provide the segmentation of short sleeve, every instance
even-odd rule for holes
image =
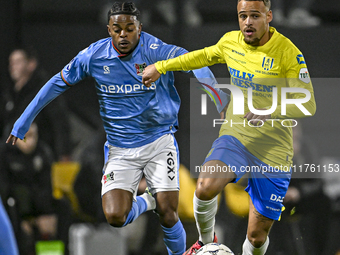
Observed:
[[[313,92],[313,90],[310,76],[306,63],[305,59],[303,55],[298,49],[294,47],[294,48],[288,50],[286,55],[285,56],[286,73],[285,78],[286,76],[289,87],[297,87],[306,89],[310,91],[311,92]]]

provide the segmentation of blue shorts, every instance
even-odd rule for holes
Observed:
[[[291,168],[289,172],[280,171],[280,169],[269,166],[250,153],[246,148],[239,140],[232,136],[224,135],[215,140],[210,151],[203,164],[212,160],[218,160],[224,162],[237,176],[234,182],[237,182],[245,174],[249,172],[250,176],[248,181],[248,185],[245,190],[248,192],[257,211],[264,216],[277,221],[280,217],[283,205],[282,202],[287,191],[291,176]]]

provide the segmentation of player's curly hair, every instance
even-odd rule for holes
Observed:
[[[136,16],[137,20],[139,20],[140,12],[136,7],[134,3],[130,2],[115,2],[112,6],[110,10],[108,12],[108,23],[112,15],[124,14]]]
[[[247,1],[262,1],[266,7],[270,10],[271,6],[271,0],[244,0]],[[238,0],[238,2],[242,1],[243,0]]]

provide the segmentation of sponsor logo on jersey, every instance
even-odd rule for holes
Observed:
[[[253,82],[253,79],[255,75],[250,73],[244,72],[241,71],[230,67],[228,67],[231,78],[232,84],[244,88],[251,88],[259,92],[272,92],[275,85],[266,85],[258,84]]]
[[[159,46],[159,44],[151,44],[150,47],[152,49],[157,49]]]
[[[113,181],[114,179],[114,173],[112,172],[108,174],[103,176],[103,179],[105,185],[108,181]]]
[[[233,49],[232,48],[232,52],[242,56],[245,56],[245,53],[242,53],[237,51]]]
[[[138,76],[142,76],[144,70],[147,66],[147,64],[145,63],[141,64],[135,64],[136,71]]]
[[[299,79],[305,83],[309,84],[308,83],[310,82],[310,78],[309,73],[307,68],[301,68],[299,72]]]
[[[229,69],[230,75],[236,78],[242,79],[246,81],[250,81],[250,83],[255,75],[250,73],[244,72],[241,71],[230,67],[227,69]]]
[[[300,55],[297,55],[296,59],[297,59],[298,64],[306,64],[305,60],[302,54],[298,54]]]
[[[264,57],[263,60],[262,66],[264,70],[269,71],[273,66],[274,58],[266,57]]]
[[[155,90],[156,89],[156,85],[153,81],[151,87],[147,87],[142,84],[136,84],[130,85],[132,84],[113,85],[106,85],[104,84],[100,85],[100,90],[105,93],[116,94],[114,93],[120,94],[118,93],[126,94],[138,92],[143,91]]]
[[[109,74],[110,72],[110,70],[108,66],[103,66],[104,74]]]

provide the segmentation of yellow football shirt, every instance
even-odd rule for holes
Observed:
[[[293,152],[292,127],[298,123],[295,119],[306,117],[315,113],[316,108],[313,90],[308,71],[303,55],[293,43],[274,28],[270,26],[271,37],[269,41],[262,46],[252,46],[245,43],[242,31],[233,31],[225,34],[216,45],[192,52],[173,59],[157,62],[155,67],[161,74],[167,71],[192,70],[219,63],[227,64],[231,79],[231,84],[242,90],[244,97],[244,114],[234,114],[233,108],[235,97],[232,92],[231,101],[227,110],[225,123],[220,130],[220,135],[230,135],[235,137],[254,155],[265,163],[286,170],[292,165]],[[302,88],[309,91],[311,96],[310,100],[301,105],[309,112],[309,115],[299,109],[296,104],[286,104],[286,115],[281,112],[281,88]],[[254,127],[243,116],[249,111],[248,94],[251,87],[252,104],[255,109],[271,109],[275,95],[277,95],[277,107],[273,106],[275,110],[271,115],[271,119]],[[303,93],[284,93],[286,99],[302,99],[307,96]],[[277,93],[273,93],[276,87]]]

